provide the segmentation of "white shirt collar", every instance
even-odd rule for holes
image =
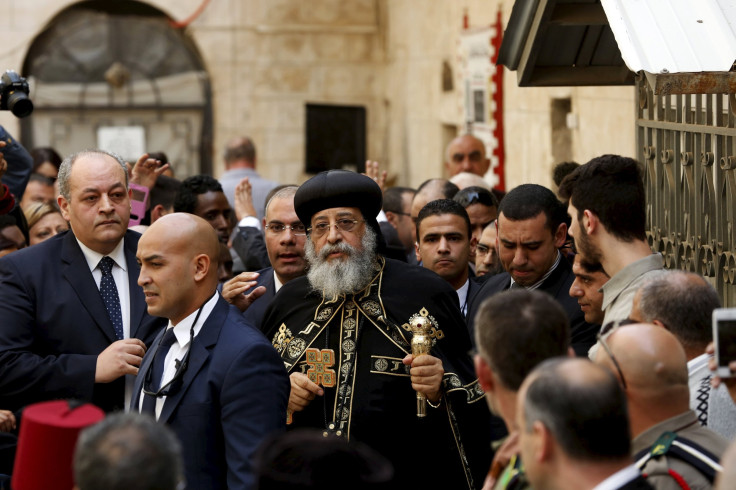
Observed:
[[[274,281],[275,291],[277,293],[283,285],[276,274],[275,269],[273,272]]]
[[[529,290],[534,290],[540,287],[545,280],[552,274],[559,264],[561,259],[561,254],[558,249],[556,259],[551,268],[534,284],[529,286],[525,288]],[[511,275],[510,289],[516,283]]]
[[[467,296],[469,289],[469,279],[467,279],[465,283],[460,288],[456,290],[458,297],[461,310],[463,314],[467,314]]]
[[[104,255],[91,249],[85,245],[75,236],[76,239],[84,255],[90,269],[92,271],[97,268],[100,261],[103,257],[108,256],[113,260],[118,267],[127,272],[127,264],[123,246],[124,242],[124,238],[120,240],[116,247],[109,254]]]
[[[701,355],[694,358],[687,362],[687,365],[689,374],[698,369],[708,362],[711,356],[706,353],[701,354]]]
[[[190,330],[200,308],[194,311],[175,326],[169,321],[167,328],[173,328],[179,347],[184,348],[188,346],[190,339]],[[196,337],[215,306],[220,295],[216,292],[212,296],[202,307],[201,313],[194,328],[194,336]]]
[[[641,474],[637,467],[633,464],[628,466],[611,475],[593,488],[592,490],[615,490],[620,488],[624,485],[640,476]]]

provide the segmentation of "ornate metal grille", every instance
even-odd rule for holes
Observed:
[[[736,246],[734,224],[736,189],[736,102],[734,95],[712,94],[655,95],[644,76],[637,77],[637,138],[638,158],[645,166],[645,184],[647,196],[647,211],[648,239],[652,249],[662,253],[667,267],[697,272],[711,279],[718,291],[724,306],[736,306]]]

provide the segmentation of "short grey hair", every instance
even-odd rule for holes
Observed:
[[[594,462],[619,461],[629,456],[631,447],[629,422],[626,396],[617,380],[611,372],[587,360],[557,357],[542,362],[531,372],[523,405],[525,427],[520,428],[528,433],[532,431],[534,422],[539,421],[550,431],[563,451],[571,460]],[[573,376],[581,367],[587,370],[588,376]]]
[[[62,162],[59,169],[57,179],[59,183],[59,192],[67,201],[71,201],[70,188],[70,177],[72,166],[79,157],[94,155],[103,155],[108,156],[116,160],[123,170],[125,177],[125,186],[127,190],[129,185],[128,178],[128,172],[127,165],[124,159],[118,155],[112,152],[100,149],[86,149],[73,154],[66,157]]]
[[[679,270],[663,270],[652,274],[638,290],[640,320],[649,323],[658,320],[675,335],[685,348],[702,349],[712,340],[712,311],[720,306],[720,299],[714,287],[698,274]]]
[[[277,188],[268,198],[264,209],[267,213],[267,211],[271,203],[275,199],[285,199],[290,197],[293,198],[297,191],[299,187],[295,185],[287,185]]]
[[[183,467],[180,443],[170,428],[157,422],[149,415],[130,412],[110,415],[102,421],[85,429],[80,435],[74,455],[74,476],[79,490],[126,490],[133,488],[144,490],[175,490],[183,486]]]

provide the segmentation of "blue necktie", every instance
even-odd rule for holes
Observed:
[[[154,354],[153,365],[153,371],[150,390],[154,392],[159,390],[163,375],[166,357],[170,348],[176,340],[173,328],[168,328],[165,333],[161,342]],[[155,416],[156,397],[147,394],[143,394],[143,401],[141,409],[141,413],[149,413]]]
[[[114,279],[111,273],[114,262],[110,257],[106,256],[99,261],[98,267],[102,273],[102,278],[100,284],[100,292],[110,319],[113,325],[116,338],[120,340],[124,338],[123,324],[119,296]]]

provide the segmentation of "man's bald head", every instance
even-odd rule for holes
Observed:
[[[643,409],[662,410],[669,412],[680,413],[688,409],[689,401],[688,375],[686,354],[678,339],[666,329],[650,324],[635,324],[619,327],[606,340],[611,352],[618,362],[626,384],[630,404],[634,402]],[[595,363],[607,367],[616,375],[620,377],[611,358],[606,349],[600,348],[596,355]]]
[[[172,213],[161,218],[151,225],[145,234],[152,230],[154,234],[159,235],[192,254],[206,254],[213,263],[217,264],[219,255],[219,240],[216,232],[203,218],[187,213]]]
[[[488,170],[490,165],[490,161],[486,156],[485,146],[484,142],[471,134],[464,134],[451,141],[446,150],[446,158],[445,162],[446,168],[451,177],[461,172],[469,172],[481,176],[485,175]]]
[[[182,320],[195,311],[214,293],[218,282],[219,242],[217,234],[207,221],[195,215],[184,213],[172,213],[161,218],[151,225],[140,239],[136,256],[141,268],[138,284],[143,288],[150,315],[168,318],[175,324]]]

